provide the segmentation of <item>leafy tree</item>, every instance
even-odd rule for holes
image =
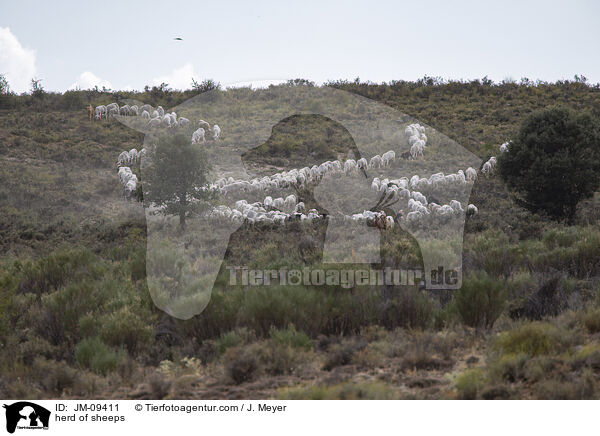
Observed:
[[[9,108],[14,101],[14,94],[10,91],[10,87],[8,82],[4,74],[0,74],[0,108]]]
[[[575,215],[577,204],[583,199],[591,196],[600,186],[600,123],[588,113],[578,113],[570,109],[562,108],[553,108],[534,113],[524,120],[517,137],[509,146],[509,152],[501,154],[498,158],[499,173],[513,192],[518,203],[533,212],[544,212],[554,219],[566,219],[571,223]]]
[[[220,84],[211,79],[206,79],[201,82],[196,81],[193,77],[192,79],[192,84],[191,82],[192,88],[193,90],[199,93],[208,92],[206,91],[216,90],[220,89]]]
[[[9,84],[4,74],[0,74],[0,95],[10,94],[10,89]]]
[[[41,100],[45,95],[45,91],[42,85],[41,84],[42,79],[33,79],[32,77],[31,82],[31,93],[34,98],[39,99]]]
[[[164,134],[159,137],[156,145],[148,155],[150,163],[144,171],[143,190],[144,199],[159,206],[163,206],[162,212],[167,215],[178,215],[181,228],[185,228],[186,218],[206,207],[208,201],[216,196],[214,192],[203,188],[207,183],[207,177],[210,167],[206,153],[201,146],[191,143],[191,133],[179,130],[175,134],[170,133]]]

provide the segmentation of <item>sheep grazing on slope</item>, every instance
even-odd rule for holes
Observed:
[[[456,200],[451,200],[449,206],[453,209],[455,213],[459,213],[463,212],[463,210],[461,204]]]
[[[193,132],[192,137],[192,143],[195,144],[204,143],[205,141],[205,132],[204,128],[198,128],[197,130]]]
[[[470,203],[467,207],[466,212],[466,217],[469,218],[470,218],[478,214],[478,209],[475,205],[471,204]]]
[[[368,167],[368,163],[366,159],[367,158],[360,158],[357,162],[357,168],[360,169],[366,170]]]
[[[348,159],[344,164],[344,169],[343,169],[345,173],[348,173],[353,171],[356,170],[357,166],[357,162],[353,159]]]
[[[148,122],[148,126],[151,127],[157,127],[161,125],[162,121],[160,118],[156,117],[157,118],[151,118]]]
[[[371,168],[381,168],[382,166],[382,160],[381,156],[377,155],[375,155],[370,159],[369,166]]]
[[[467,181],[475,181],[477,177],[477,172],[474,168],[470,167],[465,171],[465,176]]]
[[[106,117],[107,109],[108,108],[104,105],[100,105],[95,108],[95,119],[98,120],[103,119],[101,118]]]
[[[424,147],[422,146],[420,141],[416,141],[411,147],[410,150],[410,154],[412,158],[412,159],[416,159],[419,157],[423,157],[423,153]]]
[[[145,120],[150,120],[150,115],[148,111],[147,110],[143,110],[141,114],[141,117]]]
[[[129,154],[127,151],[123,151],[123,152],[119,154],[117,164],[117,166],[121,167],[129,162]]]
[[[386,166],[390,164],[395,161],[395,158],[396,156],[394,151],[390,150],[382,155],[382,161],[384,166]]]
[[[112,103],[112,104],[107,106],[107,113],[106,117],[109,118],[119,115],[119,108],[117,104],[116,103]]]
[[[207,122],[203,120],[199,120],[197,124],[198,124],[199,127],[204,129],[206,131],[210,131],[210,124]]]
[[[213,140],[216,141],[218,140],[220,135],[221,131],[220,127],[216,124],[214,124],[212,129],[213,135]]]
[[[495,157],[493,155],[488,161],[483,164],[481,172],[487,176],[488,176],[492,173],[495,168],[497,162]]]

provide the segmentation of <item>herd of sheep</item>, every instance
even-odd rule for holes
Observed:
[[[148,128],[162,127],[173,128],[178,127],[187,127],[191,125],[190,120],[184,117],[178,117],[175,112],[168,113],[159,105],[155,110],[150,104],[145,104],[140,107],[136,105],[126,105],[120,106],[114,102],[107,105],[99,105],[94,110],[94,118],[97,120],[112,118],[117,115],[126,116],[138,116],[146,122]],[[198,121],[199,128],[192,134],[192,143],[204,143],[206,132],[208,132],[211,138],[215,141],[219,139],[221,131],[220,127],[216,124],[211,127],[205,120]]]
[[[371,190],[390,204],[400,204],[400,212],[394,216],[387,216],[385,212],[366,210],[360,213],[335,217],[356,222],[365,222],[383,229],[390,229],[398,222],[414,225],[438,220],[443,222],[455,217],[476,215],[479,211],[475,205],[469,203],[465,208],[458,200],[451,200],[447,205],[428,200],[422,191],[432,192],[444,190],[453,185],[460,187],[476,180],[479,171],[470,167],[451,174],[436,173],[428,177],[415,176],[389,180],[375,177],[371,183]],[[216,191],[225,199],[232,201],[247,194],[274,193],[286,188],[301,189],[316,185],[327,175],[333,174],[346,175],[356,172],[387,167],[396,160],[396,152],[391,151],[369,158],[327,161],[319,165],[286,171],[250,180],[236,180],[231,177],[219,179],[204,188]],[[305,204],[292,194],[284,198],[267,195],[263,201],[251,203],[245,200],[237,200],[232,206],[222,205],[213,208],[208,213],[208,217],[253,223],[264,222],[284,224],[289,221],[311,221],[325,217],[315,209],[306,210]],[[142,116],[152,126],[152,120],[160,120],[160,125],[167,127],[189,125],[190,121],[173,113],[164,113],[162,106],[154,109],[148,105],[140,106],[119,106],[115,103],[107,106],[96,107],[96,118],[117,115]],[[121,152],[118,159],[119,175],[126,196],[130,197],[137,187],[138,180],[129,167],[138,163],[147,150],[133,150]],[[405,130],[410,150],[402,156],[411,159],[421,158],[428,142],[424,126],[416,123],[407,126]],[[214,140],[218,140],[221,130],[218,125],[210,126],[205,120],[198,120],[199,128],[192,133],[191,144],[204,143],[207,130]],[[492,156],[481,168],[481,173],[487,176],[495,170],[496,158]],[[509,142],[500,145],[500,152],[508,152]]]

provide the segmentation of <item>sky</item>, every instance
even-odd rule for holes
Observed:
[[[380,82],[395,80],[415,80],[426,76],[467,80],[488,77],[496,81],[526,78],[550,81],[573,78],[575,74],[586,76],[591,83],[600,83],[600,58],[598,54],[600,2],[590,1],[438,1],[348,1],[344,2],[303,0],[298,2],[270,1],[215,1],[211,2],[172,0],[157,2],[145,0],[83,2],[71,0],[47,2],[0,0],[0,73],[5,75],[13,92],[23,92],[29,90],[31,77],[40,78],[45,89],[59,91],[76,88],[85,89],[98,85],[114,89],[138,89],[163,82],[176,89],[190,88],[192,76],[197,80],[210,78],[226,86],[238,84],[260,86],[280,80],[303,78],[319,83],[341,79]]]

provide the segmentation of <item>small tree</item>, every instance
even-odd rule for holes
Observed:
[[[193,90],[199,93],[208,92],[206,91],[216,90],[220,89],[220,84],[211,79],[206,79],[201,82],[196,81],[193,77],[191,85]]]
[[[6,108],[10,106],[12,95],[9,84],[4,74],[0,74],[0,108]]]
[[[500,175],[514,193],[518,203],[533,212],[544,212],[554,219],[566,219],[571,223],[575,215],[577,205],[581,200],[590,196],[600,187],[600,126],[597,120],[587,113],[580,113],[564,108],[555,108],[534,113],[525,119],[516,138],[509,146],[509,152],[503,153],[498,157],[498,167]]]
[[[10,89],[9,84],[4,74],[0,74],[0,95],[10,94]]]
[[[43,99],[44,95],[45,95],[45,91],[42,85],[41,84],[42,79],[33,79],[32,77],[31,82],[31,93],[34,98],[39,100]]]
[[[149,155],[149,165],[144,169],[143,190],[144,199],[159,206],[163,206],[163,214],[179,216],[180,228],[185,229],[186,219],[193,213],[202,210],[215,195],[213,191],[206,189],[208,173],[210,169],[206,153],[201,146],[191,143],[189,132],[184,132],[180,130],[173,134],[167,133],[159,137],[156,145]]]

